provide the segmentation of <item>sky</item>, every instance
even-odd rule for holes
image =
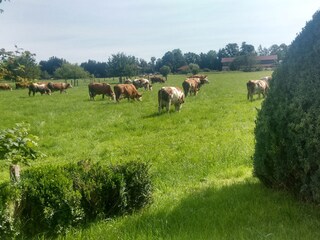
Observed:
[[[36,54],[36,61],[47,60],[53,56],[64,59],[71,63],[81,63],[90,60],[105,62],[114,54],[123,53],[150,61],[151,57],[161,58],[166,52],[176,49],[180,49],[182,53],[193,52],[197,54],[206,53],[211,50],[218,51],[230,43],[237,43],[240,47],[243,42],[253,45],[257,51],[259,45],[268,48],[274,44],[290,44],[316,11],[320,9],[320,2],[313,0],[189,0],[59,0],[52,1],[47,0],[11,0],[2,2],[0,6],[4,11],[0,16],[0,47],[10,51],[15,49],[15,45]]]

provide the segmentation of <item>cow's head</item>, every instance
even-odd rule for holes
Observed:
[[[139,101],[142,101],[142,94],[137,93],[136,95],[136,99]]]

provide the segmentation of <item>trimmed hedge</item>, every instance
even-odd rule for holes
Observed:
[[[77,164],[72,164],[64,166],[46,166],[29,169],[22,173],[21,180],[18,184],[12,184],[6,183],[0,186],[0,214],[1,212],[0,220],[6,220],[0,226],[0,237],[6,236],[6,237],[20,234],[27,237],[39,234],[53,235],[66,232],[69,228],[90,222],[94,220],[113,217],[139,210],[150,202],[152,190],[151,181],[149,174],[149,166],[143,163],[131,162],[122,165],[112,166],[106,166],[96,163],[94,164],[88,161],[82,161]],[[5,211],[7,205],[15,206],[9,211]]]
[[[320,203],[320,100],[320,13],[318,10],[314,15],[312,20],[307,23],[305,27],[292,43],[289,48],[287,55],[283,62],[274,73],[268,96],[262,105],[261,110],[258,115],[255,131],[256,143],[254,157],[254,173],[266,186],[285,189],[293,193],[300,198],[304,200]]]

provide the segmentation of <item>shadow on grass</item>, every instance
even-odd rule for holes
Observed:
[[[185,198],[173,209],[169,208],[151,215],[144,214],[132,226],[135,237],[143,239],[240,239],[320,239],[320,221],[319,216],[320,210],[314,206],[299,202],[286,193],[280,192],[265,188],[259,183],[243,183],[217,188],[209,188],[202,191],[196,191]]]

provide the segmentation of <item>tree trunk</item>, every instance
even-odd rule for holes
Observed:
[[[10,178],[12,182],[19,182],[20,178],[20,170],[21,170],[19,165],[15,164],[11,164],[9,168],[10,174]]]

